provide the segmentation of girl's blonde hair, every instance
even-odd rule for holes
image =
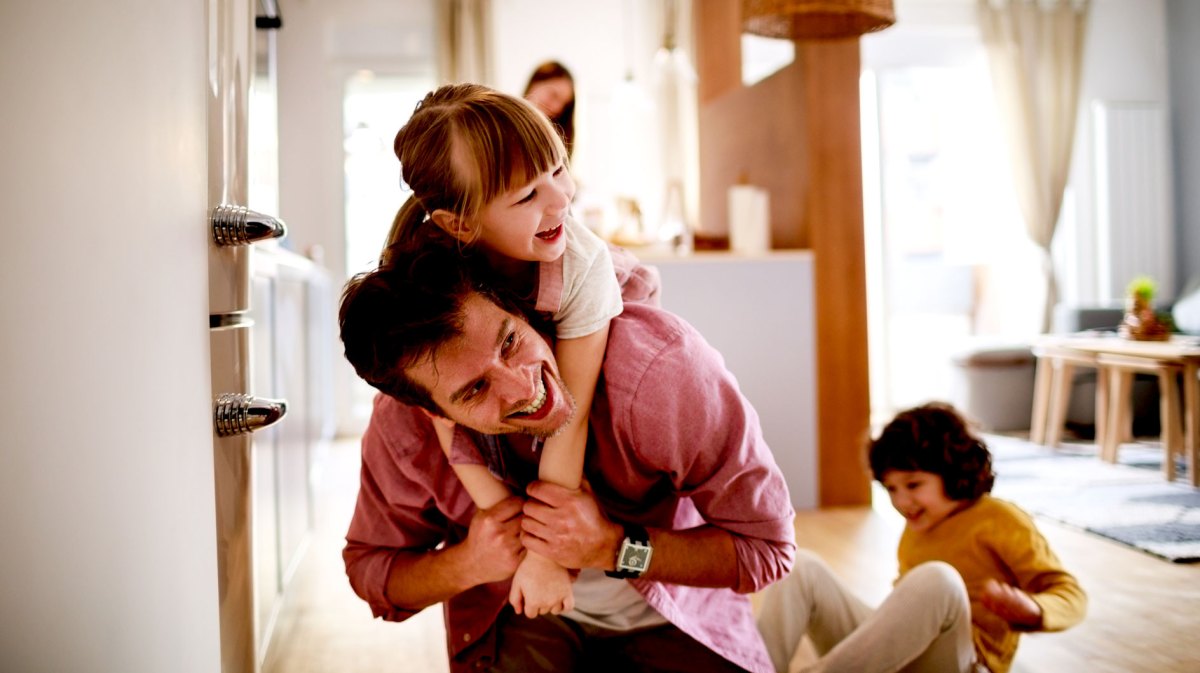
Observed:
[[[469,243],[479,236],[477,227],[472,226],[483,207],[497,197],[527,183],[567,159],[563,141],[543,113],[523,99],[476,84],[446,85],[426,95],[417,105],[412,116],[396,135],[394,149],[401,165],[401,178],[414,191],[396,215],[384,249],[383,262],[391,256],[386,252],[395,245],[407,249],[424,245],[430,239],[447,237],[429,216],[441,208],[456,215],[461,223],[471,229],[465,242]]]

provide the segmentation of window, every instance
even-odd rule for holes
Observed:
[[[1007,337],[1023,329],[1023,323],[1012,320],[1011,296],[1030,296],[1012,288],[1039,275],[1036,253],[1026,238],[1011,183],[1010,166],[994,104],[987,62],[980,46],[977,55],[951,64],[891,66],[863,73],[864,152],[869,298],[872,369],[872,406],[880,416],[932,399],[951,400],[952,355],[978,336]]]
[[[396,213],[410,193],[401,189],[399,164],[393,150],[394,135],[408,119],[417,102],[434,87],[433,81],[423,78],[384,77],[362,70],[347,81],[343,102],[346,269],[350,275],[374,268]],[[359,378],[353,377],[352,408],[355,418],[368,418],[375,390]]]

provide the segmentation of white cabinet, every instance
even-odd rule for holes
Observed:
[[[722,355],[745,395],[758,411],[764,435],[786,477],[795,509],[814,509],[818,502],[817,483],[813,257],[809,251],[777,251],[758,256],[745,256],[728,253],[699,253],[687,256],[659,257],[638,253],[645,263],[658,267],[662,278],[662,306],[689,321]]]
[[[259,658],[264,657],[278,611],[290,578],[301,559],[313,520],[312,473],[324,445],[332,437],[331,366],[334,308],[327,272],[303,257],[277,247],[258,251],[254,259],[252,312],[253,374],[255,391],[266,397],[287,400],[288,412],[280,422],[253,435],[254,580]]]

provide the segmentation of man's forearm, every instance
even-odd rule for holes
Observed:
[[[527,490],[531,498],[525,503],[522,538],[527,549],[540,554],[567,568],[596,568],[607,571],[614,570],[617,555],[624,537],[623,526],[605,516],[589,487],[579,490],[566,489],[555,484],[540,481],[532,484]],[[643,577],[650,580],[693,586],[739,588],[739,561],[733,533],[712,524],[684,530],[649,528],[653,551],[649,568]]]
[[[649,529],[653,551],[649,570],[641,576],[649,580],[698,587],[735,588],[738,580],[737,555],[732,534],[725,530],[712,526],[704,526],[685,530]],[[606,569],[612,571],[622,537],[618,537]]]
[[[484,583],[483,579],[477,577],[461,544],[425,552],[400,551],[390,567],[387,584],[387,599],[397,607],[410,610],[420,610],[430,605],[442,602],[476,585]]]

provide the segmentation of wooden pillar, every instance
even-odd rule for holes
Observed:
[[[808,229],[815,262],[817,375],[820,503],[824,506],[870,503],[870,483],[865,456],[870,416],[860,114],[859,81],[861,68],[859,38],[796,42],[796,61],[802,72],[808,158],[810,168],[803,219]]]
[[[703,0],[694,4],[693,13],[693,24],[695,35],[695,61],[698,75],[697,88],[698,102],[701,106],[727,93],[741,88],[740,7],[738,0]]]
[[[815,267],[818,499],[822,506],[867,504],[870,500],[870,480],[864,446],[869,437],[869,395],[864,234],[859,99],[860,56],[858,39],[797,41],[795,63],[750,88],[740,84],[740,4],[735,0],[707,0],[694,4],[700,109],[701,230],[726,232],[724,194],[741,176],[770,191],[774,248],[812,248]]]

